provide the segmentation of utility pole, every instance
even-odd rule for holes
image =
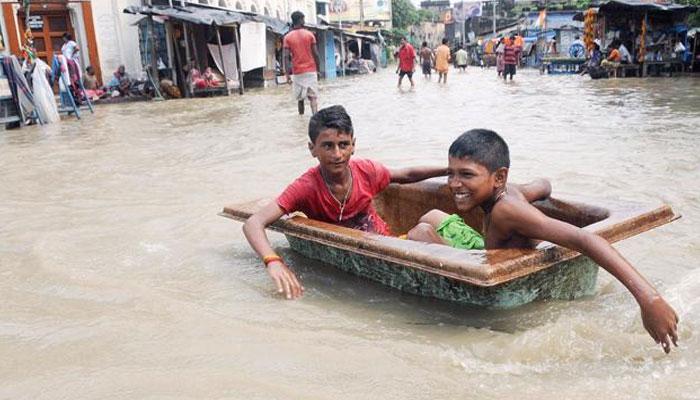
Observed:
[[[497,1],[493,1],[492,3],[493,17],[493,32],[494,38],[496,35],[497,24],[496,20],[497,18],[496,13],[496,9]]]
[[[359,13],[360,21],[360,26],[364,27],[364,11],[363,0],[359,0],[359,9],[360,15]]]

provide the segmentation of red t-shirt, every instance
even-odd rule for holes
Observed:
[[[398,53],[399,63],[399,67],[401,71],[409,72],[413,71],[414,65],[415,55],[416,57],[415,51],[411,44],[407,43],[400,48]]]
[[[292,57],[292,74],[299,74],[318,71],[312,52],[311,47],[316,44],[316,39],[313,33],[303,28],[295,29],[286,34],[283,41],[283,47],[290,50]]]
[[[297,211],[303,212],[309,218],[365,231],[386,235],[390,234],[389,228],[377,213],[372,204],[373,197],[387,187],[390,182],[390,172],[386,167],[379,163],[370,160],[352,159],[349,163],[353,179],[351,192],[343,210],[342,221],[339,221],[340,211],[340,204],[333,196],[325,183],[319,166],[310,169],[288,186],[277,199],[277,204],[288,214]]]
[[[513,65],[517,64],[518,54],[519,56],[520,49],[519,47],[511,44],[507,44],[504,48],[504,64],[508,64]]]

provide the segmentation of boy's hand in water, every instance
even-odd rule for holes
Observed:
[[[279,294],[283,293],[287,299],[295,299],[300,298],[304,290],[303,286],[299,282],[294,273],[283,263],[279,261],[273,261],[268,264],[267,269],[268,273],[275,283]]]
[[[643,324],[645,328],[654,340],[661,345],[666,354],[671,351],[671,342],[677,347],[678,338],[677,331],[678,318],[675,312],[661,296],[656,295],[649,300],[640,304],[642,315]]]

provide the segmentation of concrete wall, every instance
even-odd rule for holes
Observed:
[[[317,24],[315,0],[184,0],[186,2],[201,4],[251,12],[254,8],[256,13],[264,15],[266,10],[269,16],[278,18],[288,22],[291,13],[298,10],[303,12],[306,17],[306,22]],[[175,4],[179,5],[181,0],[174,0]]]
[[[138,27],[133,24],[143,17],[122,13],[123,9],[130,5],[141,5],[141,0],[91,0],[94,24],[103,79],[106,83],[120,64],[124,64],[128,73],[136,77],[143,76],[139,47]]]

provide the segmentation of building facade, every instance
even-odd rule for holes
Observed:
[[[314,24],[318,23],[317,14],[317,5],[315,0],[182,0],[172,0],[171,2],[176,5],[190,3],[210,6],[240,11],[252,12],[258,14],[273,17],[284,21],[288,21],[292,12],[297,11],[301,11],[305,14],[306,22]],[[320,2],[325,4],[325,1]]]
[[[409,35],[414,43],[419,44],[423,42],[427,42],[428,46],[433,49],[437,48],[441,43],[442,40],[445,36],[445,24],[441,22],[421,22],[420,24],[409,27]]]
[[[133,25],[139,18],[121,13],[127,5],[140,4],[141,0],[32,0],[28,20],[21,2],[16,0],[0,0],[0,18],[2,38],[2,53],[19,55],[25,40],[25,31],[28,26],[31,30],[38,57],[50,64],[55,54],[59,54],[63,45],[62,36],[66,32],[71,34],[79,47],[78,57],[82,67],[93,66],[97,75],[103,82],[108,80],[119,65],[124,64],[129,72],[137,76],[141,74],[141,69],[138,45],[138,29]]]
[[[144,16],[126,14],[122,11],[128,6],[152,4],[171,5],[181,5],[194,4],[255,13],[272,17],[289,22],[291,13],[298,10],[305,14],[307,23],[315,24],[319,22],[317,16],[318,1],[312,0],[31,0],[29,21],[27,21],[21,0],[0,0],[0,53],[20,55],[22,46],[25,42],[24,33],[28,22],[31,29],[38,57],[50,64],[54,54],[60,53],[63,44],[62,35],[67,32],[71,34],[80,48],[78,55],[82,68],[93,66],[103,83],[109,81],[113,73],[120,65],[124,65],[128,73],[139,78],[144,78],[142,59],[139,48],[139,32],[138,23]]]

